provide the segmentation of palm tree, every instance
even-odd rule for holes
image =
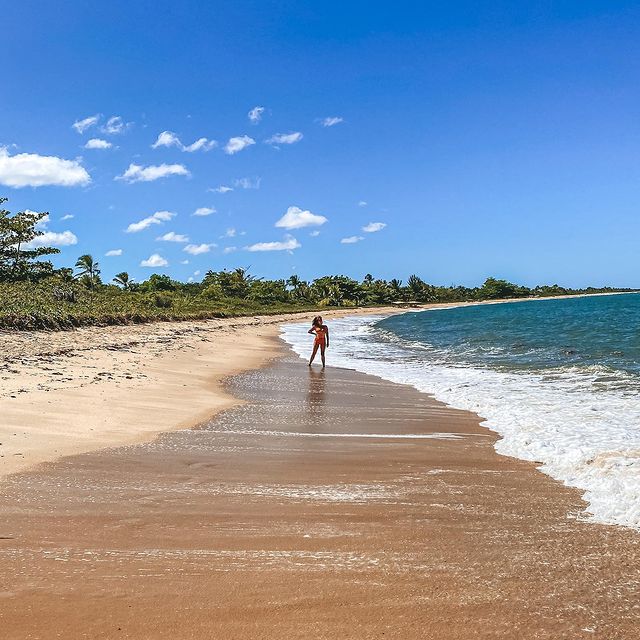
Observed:
[[[391,290],[393,299],[397,300],[402,298],[403,294],[402,280],[401,280],[395,278],[389,281],[389,286]]]
[[[125,290],[129,290],[132,284],[132,280],[127,272],[122,272],[115,275],[113,280],[116,284],[121,286]]]
[[[91,255],[86,254],[79,257],[75,265],[75,268],[79,270],[77,276],[88,288],[93,289],[98,284],[100,284],[100,280],[99,276],[100,272],[99,264],[95,261]]]
[[[364,277],[363,281],[366,287],[367,286],[371,286],[374,281],[374,277],[369,273],[367,273]]]
[[[294,275],[296,274],[292,275],[287,279],[286,283],[294,292],[299,288],[302,283],[301,279],[296,275]]]

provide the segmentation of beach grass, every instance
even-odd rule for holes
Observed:
[[[35,283],[18,282],[0,284],[0,329],[17,330],[31,330],[38,329],[61,330],[83,326],[128,324],[177,320],[199,320],[213,318],[236,317],[259,314],[267,315],[316,309],[317,305],[311,303],[291,302],[262,303],[246,299],[221,296],[217,298],[177,291],[146,292],[134,291],[125,291],[113,286],[92,290],[82,286],[67,287],[46,282]]]

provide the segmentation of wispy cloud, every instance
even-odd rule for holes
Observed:
[[[111,116],[107,121],[101,128],[101,131],[109,135],[117,135],[122,133],[132,125],[132,123],[125,123],[121,116]]]
[[[319,226],[324,224],[329,220],[324,216],[315,214],[307,210],[303,210],[296,206],[290,206],[285,213],[275,224],[276,227],[288,229],[295,229],[313,226]]]
[[[325,127],[331,127],[344,122],[344,118],[337,116],[333,116],[331,117],[327,117],[320,119],[321,125]]]
[[[129,183],[144,182],[154,181],[163,178],[178,175],[185,176],[189,176],[190,174],[186,167],[181,164],[171,164],[151,165],[146,167],[132,163],[122,175],[115,178],[117,180],[123,180]]]
[[[185,235],[181,234],[176,234],[175,232],[171,231],[160,236],[156,238],[157,241],[161,241],[181,243],[185,243],[189,242],[189,237]]]
[[[88,140],[84,146],[85,149],[107,149],[112,148],[113,144],[103,139],[97,138],[93,138]]]
[[[209,189],[209,191],[220,193],[222,194],[227,193],[233,191],[233,188],[225,185],[221,185],[215,188]]]
[[[311,237],[316,237],[320,235],[320,231],[318,230],[314,230],[309,233],[310,238]]]
[[[244,136],[231,137],[228,141],[224,148],[225,153],[231,155],[235,154],[244,149],[250,146],[255,144],[255,140],[247,135],[242,135]]]
[[[24,248],[31,249],[47,246],[60,247],[69,246],[77,244],[78,240],[77,236],[69,230],[61,232],[45,231],[42,235],[38,236],[24,245]]]
[[[195,210],[192,215],[194,216],[203,217],[208,216],[213,214],[217,211],[215,207],[200,207]]]
[[[365,239],[361,236],[351,236],[349,237],[341,238],[340,243],[345,244],[354,244]]]
[[[140,266],[143,267],[155,268],[168,266],[168,261],[160,255],[154,252],[148,259],[141,261]]]
[[[205,137],[201,137],[191,144],[183,146],[183,150],[186,152],[194,152],[199,150],[208,151],[217,146],[217,141],[209,139]]]
[[[256,106],[249,111],[248,114],[249,121],[253,124],[258,124],[261,120],[265,110],[265,108],[261,106]]]
[[[361,207],[365,207],[369,204],[366,201],[362,200],[361,199],[358,203],[358,206]]]
[[[236,229],[234,228],[227,228],[225,232],[221,237],[222,238],[231,238],[236,237],[237,233]]]
[[[54,156],[43,156],[38,154],[24,153],[10,155],[6,147],[0,147],[0,184],[13,188],[50,186],[81,186],[89,184],[91,180],[90,176],[78,160],[68,160]]]
[[[373,233],[378,232],[384,229],[388,225],[383,222],[371,222],[366,225],[362,227],[362,231],[368,233]]]
[[[267,143],[275,146],[281,144],[293,144],[302,140],[303,136],[302,132],[292,132],[290,133],[278,133],[272,136],[266,140]]]
[[[175,213],[167,211],[158,211],[153,214],[137,222],[129,224],[126,230],[127,233],[134,233],[139,232],[153,225],[157,225],[170,220],[176,216]]]
[[[195,256],[195,255],[199,255],[210,252],[212,248],[216,248],[216,245],[212,243],[208,244],[204,243],[199,245],[191,244],[184,247],[183,251]]]
[[[234,180],[234,185],[236,188],[247,189],[259,189],[261,182],[261,177],[255,177],[253,178],[245,177],[243,178],[239,178]]]
[[[88,129],[96,125],[100,118],[100,114],[95,114],[97,115],[87,117],[81,120],[78,120],[73,123],[72,127],[80,134],[84,133]]]
[[[74,218],[74,215],[70,214],[66,214],[59,219],[62,221],[64,221],[69,220]]]
[[[105,254],[106,257],[115,257],[120,256],[124,253],[122,249],[113,249],[108,251]]]
[[[194,152],[199,150],[208,151],[217,145],[217,142],[204,137],[198,139],[190,145],[184,145],[176,134],[170,131],[163,131],[158,136],[156,140],[151,146],[154,150],[160,147],[172,147],[174,146],[185,152]]]
[[[224,248],[223,251],[224,254],[229,254],[237,251],[238,250],[236,246],[230,246]]]
[[[267,242],[262,242],[253,244],[246,247],[246,250],[252,252],[284,251],[292,251],[302,246],[293,236],[287,235],[283,241]]]

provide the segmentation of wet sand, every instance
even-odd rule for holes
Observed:
[[[541,638],[636,639],[640,625],[640,534],[629,530],[582,522],[580,495],[536,471],[531,464],[499,456],[493,451],[494,434],[479,426],[477,416],[445,407],[417,391],[345,369],[309,370],[303,361],[288,353],[267,367],[229,380],[230,393],[247,401],[221,413],[200,428],[162,434],[152,442],[68,457],[4,479],[0,496],[0,626],[2,640],[66,638],[197,639]]]

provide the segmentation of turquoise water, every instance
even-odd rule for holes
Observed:
[[[429,357],[442,362],[486,367],[504,371],[517,370],[543,372],[582,368],[589,373],[596,367],[601,371],[603,385],[612,380],[605,373],[629,375],[615,377],[615,381],[625,377],[633,387],[640,379],[640,294],[619,295],[550,300],[534,300],[505,304],[489,304],[388,317],[379,322],[376,327],[391,333],[383,338],[401,338],[407,349],[415,348],[429,352]]]
[[[483,419],[482,423],[502,436],[495,446],[498,453],[537,462],[541,471],[582,491],[587,507],[580,518],[640,528],[640,294],[617,295],[477,305],[421,311],[386,317],[352,317],[330,322],[332,338],[328,364],[348,367],[395,382],[408,384],[454,407],[475,412]],[[283,328],[283,337],[301,357],[307,357],[310,349],[307,325],[295,324]]]

